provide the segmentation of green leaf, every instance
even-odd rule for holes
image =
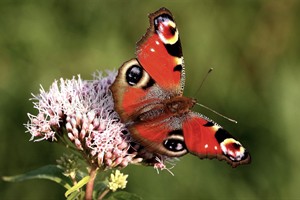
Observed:
[[[94,188],[95,196],[102,194],[107,188],[107,184],[106,181],[99,181],[95,182]]]
[[[83,191],[77,191],[75,192],[74,192],[67,197],[67,200],[74,200],[83,199],[85,194],[85,192]]]
[[[88,182],[90,178],[90,176],[87,176],[85,177],[81,180],[75,185],[71,188],[66,191],[65,196],[66,197],[67,197],[72,193],[76,191],[82,187],[87,183],[88,183]]]
[[[119,191],[115,192],[111,193],[111,195],[106,199],[109,200],[141,200],[142,198],[135,194],[124,191]]]
[[[1,178],[5,181],[12,182],[19,182],[32,179],[45,179],[53,181],[61,185],[67,189],[71,188],[72,183],[70,179],[67,177],[63,175],[63,170],[59,168],[55,165],[47,165],[40,168],[30,171],[26,173],[14,176],[5,176]]]

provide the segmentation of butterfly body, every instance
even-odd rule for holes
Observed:
[[[115,104],[115,109],[119,114],[122,122],[126,124],[133,138],[152,152],[172,157],[176,157],[181,156],[189,152],[201,158],[217,158],[221,160],[225,160],[234,167],[240,164],[245,164],[250,162],[250,155],[242,145],[236,140],[225,130],[214,122],[201,114],[191,111],[191,109],[195,104],[197,100],[183,96],[183,92],[185,81],[185,70],[184,63],[179,35],[176,24],[170,11],[165,8],[162,8],[156,12],[149,15],[150,25],[146,33],[137,44],[136,57],[126,62],[120,67],[116,79],[111,88]]]

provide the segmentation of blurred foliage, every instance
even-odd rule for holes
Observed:
[[[164,1],[109,1],[49,0],[45,1],[27,0],[1,0],[0,5],[0,132],[0,142],[1,176],[18,174],[52,163],[63,154],[64,149],[46,142],[29,142],[30,134],[26,133],[23,125],[27,120],[26,112],[36,113],[28,100],[32,93],[38,93],[40,83],[46,90],[53,80],[61,77],[69,78],[80,73],[84,79],[91,79],[91,74],[97,70],[116,69],[125,61],[134,57],[135,44],[145,32],[148,25],[147,14],[163,6],[169,8],[173,13],[179,28],[185,59],[187,77],[185,95],[197,98],[202,103],[237,120],[237,126],[200,108],[194,108],[214,119],[235,135],[252,152],[253,164],[232,169],[224,162],[204,160],[188,155],[180,159],[173,171],[174,177],[165,170],[158,175],[152,167],[130,166],[124,170],[129,175],[127,191],[135,193],[147,200],[155,199],[300,199],[300,172],[298,124],[300,116],[298,106],[300,98],[300,55],[300,28],[299,24],[300,10],[300,2],[295,0],[262,0],[240,0]],[[0,182],[1,199],[64,199],[64,189],[52,182],[37,180],[32,180],[22,183],[8,183]],[[199,92],[197,92],[203,77],[211,66],[215,69]]]

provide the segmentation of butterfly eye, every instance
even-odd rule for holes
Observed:
[[[185,144],[183,135],[181,130],[175,130],[171,132],[170,131],[168,138],[163,142],[163,146],[170,152],[168,152],[169,156],[181,156],[187,153],[186,145]]]
[[[176,139],[167,139],[167,141],[166,139],[164,143],[165,149],[166,147],[169,151],[178,152],[182,151],[186,149],[184,142],[180,140]]]
[[[136,59],[132,59],[124,63],[120,69],[121,69],[120,73],[121,75],[124,79],[123,80],[130,86],[137,88],[147,89],[152,86],[155,82],[154,81],[149,75],[142,67]]]
[[[162,15],[161,15],[154,20],[155,30],[164,44],[168,44],[172,45],[176,43],[179,39],[178,33],[175,22],[174,21],[170,15],[166,14]]]
[[[234,139],[232,138],[227,138],[229,139],[225,139],[220,145],[224,154],[228,157],[233,161],[238,161],[242,160],[245,156],[246,155],[247,157],[247,153],[244,147],[242,147],[240,143]]]
[[[134,65],[130,67],[126,72],[126,80],[129,85],[133,86],[137,84],[141,79],[143,76],[143,70],[140,66],[136,65]]]

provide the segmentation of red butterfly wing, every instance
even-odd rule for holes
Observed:
[[[165,8],[162,8],[156,12],[149,15],[150,22],[150,26],[147,31],[147,32],[137,44],[136,56],[139,62],[148,73],[158,85],[164,89],[169,91],[173,91],[177,94],[181,94],[184,86],[184,65],[183,61],[181,45],[178,31],[172,15],[170,11]]]
[[[191,112],[183,123],[183,127],[182,125],[184,135],[185,143],[189,152],[201,158],[217,158],[220,160],[225,160],[234,167],[235,167],[241,164],[246,164],[251,161],[250,154],[246,150],[241,144],[241,143],[234,139],[228,132],[218,125],[199,114]]]
[[[143,112],[144,107],[150,104],[155,104],[160,101],[162,92],[160,88],[155,84],[153,80],[148,74],[140,65],[136,59],[132,59],[124,63],[120,68],[117,75],[116,79],[110,88],[114,99],[115,108],[124,123],[130,121],[134,121],[136,116]]]
[[[153,120],[147,120],[143,122],[134,124],[128,127],[131,134],[135,139],[138,142],[148,149],[148,151],[155,153],[172,157],[178,157],[188,153],[184,140],[183,134],[181,130],[182,119],[165,113],[161,113],[156,116]]]
[[[171,13],[166,8],[162,8],[149,16],[150,21],[150,25],[144,37],[138,42],[136,55],[137,59],[130,60],[124,63],[119,70],[117,78],[111,87],[111,89],[115,103],[115,109],[119,114],[123,122],[134,121],[136,116],[142,113],[145,106],[151,109],[151,103],[154,107],[163,100],[174,96],[181,95],[184,85],[184,67],[181,49],[181,45],[177,28]]]

